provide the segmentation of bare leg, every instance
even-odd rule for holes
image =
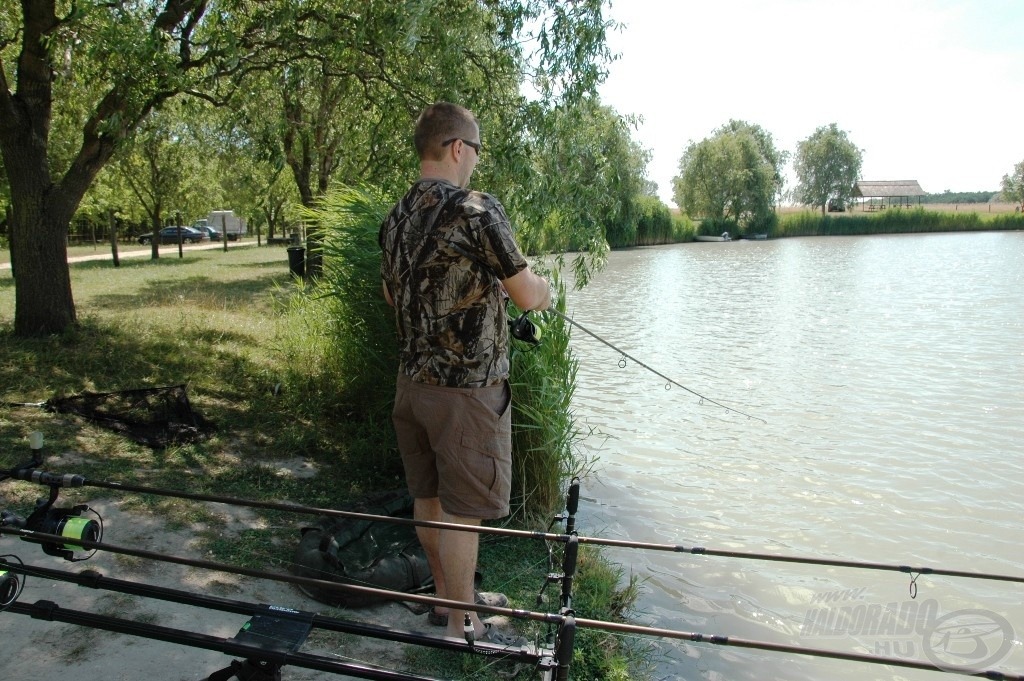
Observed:
[[[439,555],[439,529],[416,526],[416,532],[420,543],[424,549],[435,585],[435,594],[440,598],[449,598],[446,583],[445,575]],[[434,521],[442,521],[442,512],[439,500],[436,496],[432,498],[418,498],[414,500],[414,516],[415,520]],[[441,614],[445,613],[447,609],[442,608],[435,611]]]
[[[447,594],[448,599],[470,603],[474,603],[474,578],[477,561],[479,538],[478,533],[453,530],[440,530],[439,551],[442,568],[446,578]],[[468,612],[477,637],[484,633],[484,628],[476,612],[452,609],[450,613],[446,632],[446,636],[464,639],[464,615]],[[480,520],[442,513],[444,522],[477,526],[481,524]]]

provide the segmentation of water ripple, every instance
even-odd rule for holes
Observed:
[[[769,421],[767,426],[701,401],[630,362],[622,369],[616,352],[577,333],[572,344],[580,358],[576,416],[612,437],[600,454],[599,476],[585,489],[585,526],[599,528],[604,536],[668,543],[1024,575],[1021,550],[1024,491],[1024,233],[992,233],[807,239],[614,251],[608,266],[585,291],[571,296],[571,312],[580,322],[633,356],[698,393]],[[815,593],[863,587],[866,601],[884,604],[907,599],[907,575],[621,550],[612,557],[647,578],[640,607],[652,625],[804,645],[799,627]],[[662,643],[662,673],[686,678],[791,679],[929,678],[935,675],[769,654]],[[996,611],[1024,632],[1024,598],[989,581],[938,579],[920,582],[939,600],[942,612],[967,607]],[[895,643],[850,635],[825,647],[875,650]],[[998,667],[1024,674],[1024,653],[1018,645]]]

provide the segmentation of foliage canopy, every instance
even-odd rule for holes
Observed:
[[[607,138],[640,160],[616,173],[603,172],[588,188],[603,181],[607,196],[622,198],[641,184],[643,153],[630,146],[621,126],[589,102],[609,60],[603,0],[564,3],[553,0],[409,0],[400,4],[378,0],[167,0],[136,3],[76,3],[42,0],[0,10],[0,151],[10,193],[12,261],[16,280],[15,332],[20,335],[59,332],[77,322],[66,262],[67,228],[101,173],[119,154],[138,154],[144,147],[126,145],[158,110],[178,119],[157,128],[167,132],[162,144],[191,137],[206,143],[173,162],[190,167],[198,160],[216,181],[190,191],[207,193],[206,202],[235,200],[234,206],[279,222],[286,193],[277,185],[285,169],[303,206],[315,206],[333,183],[374,186],[390,196],[408,184],[417,169],[407,140],[415,117],[426,104],[440,100],[459,101],[479,114],[489,156],[477,173],[480,185],[497,190],[517,221],[526,225],[568,225],[551,217],[555,206],[588,206],[579,173],[545,178],[548,162],[539,156],[559,147],[553,139],[571,134],[562,121],[582,116],[598,139],[587,141],[597,161]],[[610,221],[629,218],[630,208],[606,200],[573,225],[584,245],[600,252]],[[122,165],[101,192],[113,205],[137,202],[113,199],[131,166]],[[226,176],[257,178],[243,193],[254,198],[226,196],[222,185],[243,186]],[[209,159],[220,157],[252,172],[232,173]],[[191,194],[175,201],[177,209],[205,202]],[[168,104],[184,96],[192,102],[172,109]],[[529,100],[520,93],[524,82],[536,96]]]
[[[673,196],[676,203],[693,217],[730,222],[741,227],[758,227],[768,222],[783,188],[782,170],[788,155],[776,149],[772,135],[758,125],[736,120],[731,120],[699,143],[690,142],[679,162],[679,175],[674,178]]]
[[[794,166],[798,182],[795,192],[796,199],[805,205],[820,206],[824,215],[829,200],[835,200],[841,205],[846,205],[852,199],[854,186],[860,174],[862,163],[862,152],[849,139],[846,132],[839,129],[836,124],[818,127],[812,135],[798,143]]]
[[[1001,184],[1002,195],[1007,200],[1019,204],[1022,210],[1024,210],[1024,160],[1015,165],[1012,173],[1003,176]]]

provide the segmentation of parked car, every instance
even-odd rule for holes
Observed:
[[[206,235],[206,237],[212,241],[220,241],[222,236],[220,231],[207,225],[206,226],[192,227]]]
[[[181,226],[180,233],[182,243],[198,243],[207,238],[204,233],[189,227]],[[178,244],[179,227],[175,226],[162,228],[158,233],[159,243],[164,244]],[[139,235],[138,240],[140,244],[147,244],[151,242],[153,238],[153,233]]]

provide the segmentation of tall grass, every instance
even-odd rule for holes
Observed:
[[[531,317],[542,333],[542,342],[534,347],[516,339],[512,341],[510,382],[513,395],[513,482],[512,503],[513,515],[522,519],[548,516],[563,503],[566,482],[575,476],[584,476],[592,463],[580,451],[580,442],[585,434],[577,427],[570,402],[575,391],[578,362],[569,345],[569,326],[562,318],[552,314],[532,313]],[[565,313],[565,285],[553,275],[558,291],[554,308]]]
[[[915,233],[999,230],[1024,230],[1024,215],[1005,213],[986,217],[974,212],[945,213],[916,208],[912,209],[894,209],[872,214],[823,215],[813,212],[804,212],[782,216],[772,236],[779,237]]]
[[[369,189],[338,188],[327,195],[318,208],[305,215],[323,227],[324,276],[297,292],[291,312],[305,319],[301,327],[310,338],[295,337],[295,355],[302,357],[295,380],[309,380],[324,396],[334,387],[337,404],[325,400],[325,408],[337,412],[353,412],[390,433],[390,413],[398,364],[394,314],[381,295],[378,230],[389,206]],[[586,465],[576,446],[582,434],[576,430],[570,404],[575,383],[576,363],[568,347],[569,333],[563,321],[553,317],[543,321],[535,315],[536,322],[544,327],[542,344],[529,350],[515,342],[512,353],[513,427],[513,515],[520,521],[548,515],[561,503],[566,480],[585,471]],[[381,437],[381,445],[390,446],[390,439]]]
[[[304,211],[303,217],[319,224],[322,230],[323,275],[299,290],[292,304],[310,318],[307,326],[317,346],[322,348],[316,369],[325,390],[333,391],[339,409],[355,413],[390,430],[390,413],[398,364],[397,341],[394,324],[394,313],[383,298],[380,275],[380,252],[377,241],[379,227],[389,207],[383,198],[369,190],[341,187],[332,190],[323,199],[318,209]]]

